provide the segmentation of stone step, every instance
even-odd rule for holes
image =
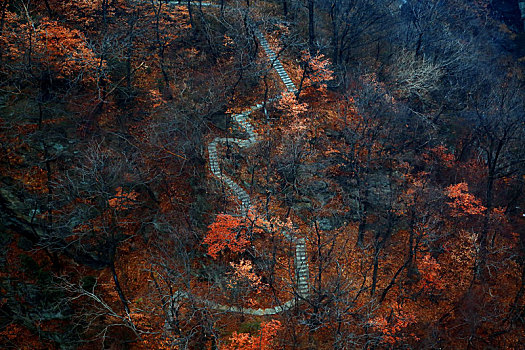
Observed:
[[[260,201],[256,198],[251,199],[247,191],[228,176],[221,173],[219,163],[219,159],[217,148],[217,143],[235,143],[241,148],[250,146],[258,141],[253,126],[247,117],[254,111],[263,107],[262,102],[240,113],[232,116],[232,119],[236,124],[235,128],[248,135],[248,139],[243,138],[223,137],[224,138],[216,137],[208,146],[208,155],[211,172],[224,183],[228,186],[240,202],[240,208],[241,215],[245,215],[253,204]],[[307,295],[309,291],[309,270],[307,254],[306,242],[304,238],[294,238],[292,234],[282,233],[286,238],[295,243],[295,272],[297,280],[297,293],[300,295]],[[295,85],[287,73],[275,52],[273,52],[264,35],[256,30],[255,34],[268,58],[270,59],[273,67],[285,85],[288,91],[296,91]],[[297,299],[292,299],[285,303],[274,308],[262,309],[241,309],[237,307],[215,304],[215,306],[231,312],[243,312],[255,315],[270,315],[278,313],[291,308],[295,303]],[[271,102],[279,99],[283,96],[278,96],[269,100]]]

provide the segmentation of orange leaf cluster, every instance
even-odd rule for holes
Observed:
[[[57,73],[57,78],[72,78],[94,81],[95,71],[100,63],[84,35],[81,31],[66,27],[56,21],[43,18],[39,23],[35,22],[28,23],[24,16],[6,11],[6,27],[0,37],[0,41],[7,46],[7,56],[14,60],[23,61],[23,56],[27,54],[27,49],[23,43],[31,43],[32,59],[37,60],[44,66]]]
[[[451,185],[446,188],[445,193],[453,201],[447,204],[452,208],[452,217],[462,217],[468,215],[481,215],[485,212],[486,208],[482,205],[480,200],[473,195],[468,192],[468,184],[463,182],[455,185]]]
[[[306,51],[302,51],[303,59],[308,65],[309,73],[308,77],[306,81],[308,85],[317,86],[317,90],[321,92],[325,92],[327,87],[326,82],[334,79],[334,72],[330,68],[331,63],[329,59],[325,58],[323,54],[318,54],[312,57],[309,52],[305,50]]]
[[[293,92],[287,92],[282,93],[282,96],[277,105],[277,108],[283,112],[287,116],[295,119],[301,114],[307,111],[308,104],[304,103],[298,103],[296,96]]]
[[[381,315],[371,320],[371,324],[374,329],[382,334],[382,341],[392,345],[404,339],[404,336],[400,333],[403,329],[416,322],[416,316],[404,310],[403,307],[396,302],[391,303],[390,315],[388,319]]]
[[[423,283],[423,290],[439,289],[443,289],[445,287],[442,285],[441,278],[439,272],[441,267],[439,263],[432,257],[428,253],[418,261],[418,269],[422,275]]]
[[[230,262],[230,264],[234,270],[232,274],[233,276],[233,281],[231,282],[238,281],[248,281],[251,287],[257,290],[257,293],[260,293],[262,288],[264,285],[261,280],[260,276],[253,272],[253,266],[251,261],[243,259],[241,259],[239,263]],[[233,287],[233,283],[230,283],[230,287]]]
[[[272,320],[262,324],[258,335],[251,335],[247,333],[241,333],[233,332],[230,338],[230,345],[221,346],[221,350],[268,350],[275,349],[273,342],[277,333],[282,326],[280,321],[276,320]]]
[[[214,222],[209,227],[208,233],[202,243],[208,245],[208,254],[215,259],[218,257],[218,253],[228,247],[231,251],[237,253],[243,252],[250,242],[246,238],[246,227],[244,227],[242,219],[228,214],[219,214]]]
[[[109,206],[117,210],[122,210],[129,209],[135,202],[138,196],[138,193],[134,191],[124,191],[120,186],[116,188],[116,195],[108,201]]]
[[[436,147],[429,149],[429,153],[423,154],[423,158],[426,163],[430,163],[434,159],[438,160],[442,164],[446,167],[450,168],[454,166],[454,155],[448,152],[448,150],[445,146],[441,145]]]

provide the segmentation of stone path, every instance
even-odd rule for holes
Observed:
[[[257,142],[257,136],[252,125],[249,120],[250,114],[262,108],[264,104],[258,104],[241,113],[231,116],[233,122],[238,124],[245,133],[248,138],[224,138],[218,137],[209,143],[208,148],[208,156],[210,169],[213,175],[225,184],[240,201],[240,214],[245,217],[252,206],[252,201],[246,190],[240,186],[222,171],[217,146],[221,144],[230,143],[237,144],[241,149],[249,147],[253,145]],[[296,282],[295,291],[299,299],[307,297],[309,293],[309,271],[307,257],[306,242],[304,238],[294,238],[292,234],[282,233],[285,237],[295,244],[295,253],[294,257],[295,275]],[[219,311],[244,313],[254,315],[271,315],[279,313],[292,308],[296,303],[298,298],[294,298],[273,308],[259,309],[239,308],[241,307],[223,305],[207,300],[201,300],[202,302]],[[295,86],[285,70],[277,56],[271,49],[264,35],[257,29],[255,29],[255,34],[275,70],[286,87],[287,91],[292,92],[297,91]],[[203,2],[201,5],[211,7],[219,7],[219,5]],[[176,298],[188,296],[183,292],[177,292]]]

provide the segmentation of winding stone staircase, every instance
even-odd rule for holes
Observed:
[[[247,138],[228,138],[217,137],[210,142],[208,146],[208,154],[210,170],[213,175],[225,184],[240,201],[240,214],[245,217],[252,206],[252,202],[246,190],[236,183],[228,176],[224,174],[220,166],[220,160],[217,147],[220,144],[237,144],[239,148],[246,148],[254,145],[257,141],[257,136],[252,125],[249,120],[249,115],[263,107],[263,104],[258,104],[241,113],[231,116],[233,122],[238,124],[245,133]],[[291,234],[283,232],[284,236],[295,245],[294,265],[295,269],[295,281],[296,279],[295,292],[297,297],[292,299],[273,308],[259,309],[250,309],[218,304],[212,301],[206,300],[201,301],[216,310],[228,312],[236,312],[254,315],[272,315],[282,312],[291,308],[296,304],[298,300],[303,299],[309,295],[309,272],[307,256],[306,242],[304,238],[296,238]],[[287,91],[292,92],[297,91],[295,86],[285,70],[277,56],[272,50],[263,34],[257,29],[255,29],[255,34],[271,63],[273,67],[286,87]],[[188,297],[187,293],[181,292],[177,292],[174,298]],[[202,5],[209,7],[219,7],[215,4],[202,2]]]

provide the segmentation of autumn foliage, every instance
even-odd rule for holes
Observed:
[[[281,322],[277,320],[270,320],[272,321],[262,323],[261,328],[257,333],[253,335],[246,333],[233,332],[229,339],[229,344],[221,346],[221,350],[266,350],[275,349],[276,344],[274,343],[277,333],[282,327]]]
[[[468,184],[464,183],[459,183],[455,185],[451,185],[446,188],[446,195],[452,200],[448,204],[452,211],[451,215],[457,217],[461,217],[467,215],[479,215],[483,214],[486,209],[481,203],[481,201],[474,196],[468,192]]]
[[[216,7],[200,1],[120,0],[0,0],[0,349],[164,349],[522,349],[525,342],[525,164],[523,24],[514,5],[514,15],[505,11],[510,1],[358,0],[213,1]],[[265,36],[275,56],[263,49],[259,34]],[[210,159],[212,144],[218,159]]]
[[[244,225],[244,222],[242,218],[233,216],[228,214],[219,214],[214,222],[209,226],[207,234],[202,243],[208,246],[208,254],[215,259],[217,258],[219,253],[227,248],[234,253],[242,253],[248,246],[249,242],[246,236],[247,229]]]

